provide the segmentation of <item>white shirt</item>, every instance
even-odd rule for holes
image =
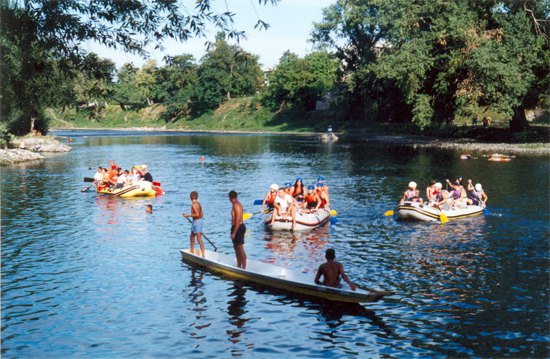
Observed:
[[[118,175],[117,183],[124,184],[126,180],[126,176],[124,173],[122,174],[119,176]]]
[[[293,199],[289,194],[285,194],[283,198],[282,198],[279,196],[278,195],[274,201],[274,203],[278,204],[281,209],[281,212],[285,214],[289,206],[293,203]]]
[[[103,173],[97,172],[96,172],[93,177],[95,181],[102,181],[103,179]]]

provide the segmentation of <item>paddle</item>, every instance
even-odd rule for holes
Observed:
[[[263,200],[259,199],[260,200],[255,200],[253,204],[256,205],[261,205],[263,202]]]
[[[393,210],[389,210],[385,212],[384,215],[385,216],[392,216],[394,215],[394,211]]]
[[[382,291],[366,287],[357,285],[355,286],[359,289],[365,290],[372,293],[383,296],[388,296],[397,294],[393,291]]]
[[[441,223],[443,223],[443,224],[448,222],[448,219],[445,213],[442,212],[444,211],[440,211],[439,220],[440,218]]]
[[[209,240],[207,236],[203,233],[202,232],[202,237],[203,237],[212,245],[215,250],[216,251],[217,251],[217,247],[213,244],[213,242]],[[184,217],[191,223],[193,223],[191,219],[188,217]]]
[[[92,183],[81,190],[81,192],[85,192],[96,183],[94,182],[92,182]]]
[[[264,213],[266,214],[269,213],[269,210],[265,209],[267,210],[252,213],[244,213],[243,216],[243,221],[246,220],[250,219],[252,216],[257,214]]]
[[[94,178],[86,177],[84,177],[83,181],[86,182],[94,182],[95,180]]]

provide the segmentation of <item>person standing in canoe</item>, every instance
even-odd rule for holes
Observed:
[[[243,222],[243,209],[242,205],[238,200],[238,194],[233,189],[228,195],[230,200],[232,204],[231,217],[232,215],[231,225],[231,240],[232,240],[236,256],[237,266],[239,268],[246,269],[246,254],[244,250],[244,236],[246,231],[246,227]]]
[[[323,285],[333,287],[339,287],[340,283],[340,277],[349,285],[353,292],[356,290],[356,286],[347,276],[344,271],[343,266],[341,263],[335,261],[335,253],[334,249],[327,249],[325,256],[328,262],[321,264],[317,272],[315,279],[315,283],[318,285]],[[324,277],[322,281],[320,280],[321,276]]]
[[[191,229],[190,240],[190,252],[194,254],[194,244],[195,242],[194,237],[196,236],[200,249],[202,258],[206,257],[205,256],[205,252],[204,245],[202,240],[203,222],[203,213],[202,208],[198,200],[198,192],[194,191],[190,193],[190,198],[192,202],[191,209],[191,214],[183,213],[183,217],[189,218],[189,217],[193,218]]]

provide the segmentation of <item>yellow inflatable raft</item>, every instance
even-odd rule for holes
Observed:
[[[143,181],[139,181],[138,183],[130,185],[120,188],[104,188],[98,187],[97,190],[98,193],[110,195],[117,196],[124,198],[139,197],[153,197],[157,195],[157,191],[153,187],[151,182]]]

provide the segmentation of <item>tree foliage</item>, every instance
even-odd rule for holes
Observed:
[[[405,104],[414,122],[421,128],[431,124],[451,123],[458,118],[496,111],[511,118],[529,104],[533,106],[548,87],[547,64],[543,60],[548,58],[548,38],[539,19],[547,19],[548,11],[541,1],[524,0],[512,1],[485,1],[463,0],[456,1],[362,0],[339,0],[325,10],[323,21],[315,25],[313,40],[320,46],[328,46],[335,49],[338,57],[343,60],[350,83],[351,96],[360,97],[365,108],[377,101],[367,102],[368,98],[388,98],[387,94],[399,94],[400,98],[391,100],[395,105]],[[383,105],[373,109],[380,111]]]
[[[322,98],[322,96],[331,90],[336,82],[339,63],[332,55],[325,51],[313,52],[302,59],[295,54],[286,51],[279,61],[278,65],[268,77],[269,84],[264,102],[270,107],[274,109],[294,105],[306,110],[314,110],[316,101]]]
[[[184,41],[191,37],[203,35],[205,26],[209,23],[226,32],[229,38],[243,38],[245,33],[233,28],[234,13],[230,11],[217,12],[212,9],[210,0],[198,0],[192,9],[175,0],[108,0],[100,1],[78,0],[2,0],[1,8],[0,32],[2,36],[0,43],[2,94],[2,122],[10,131],[20,134],[30,129],[30,123],[34,122],[42,132],[48,129],[43,116],[44,106],[49,105],[50,91],[53,87],[50,82],[54,73],[65,76],[72,76],[74,68],[81,66],[86,54],[84,43],[94,41],[108,47],[121,49],[128,52],[146,55],[146,47],[153,45],[157,48],[162,48],[162,42],[166,37]],[[267,28],[268,24],[258,19],[256,28]],[[260,4],[275,3],[279,0],[258,0]]]

